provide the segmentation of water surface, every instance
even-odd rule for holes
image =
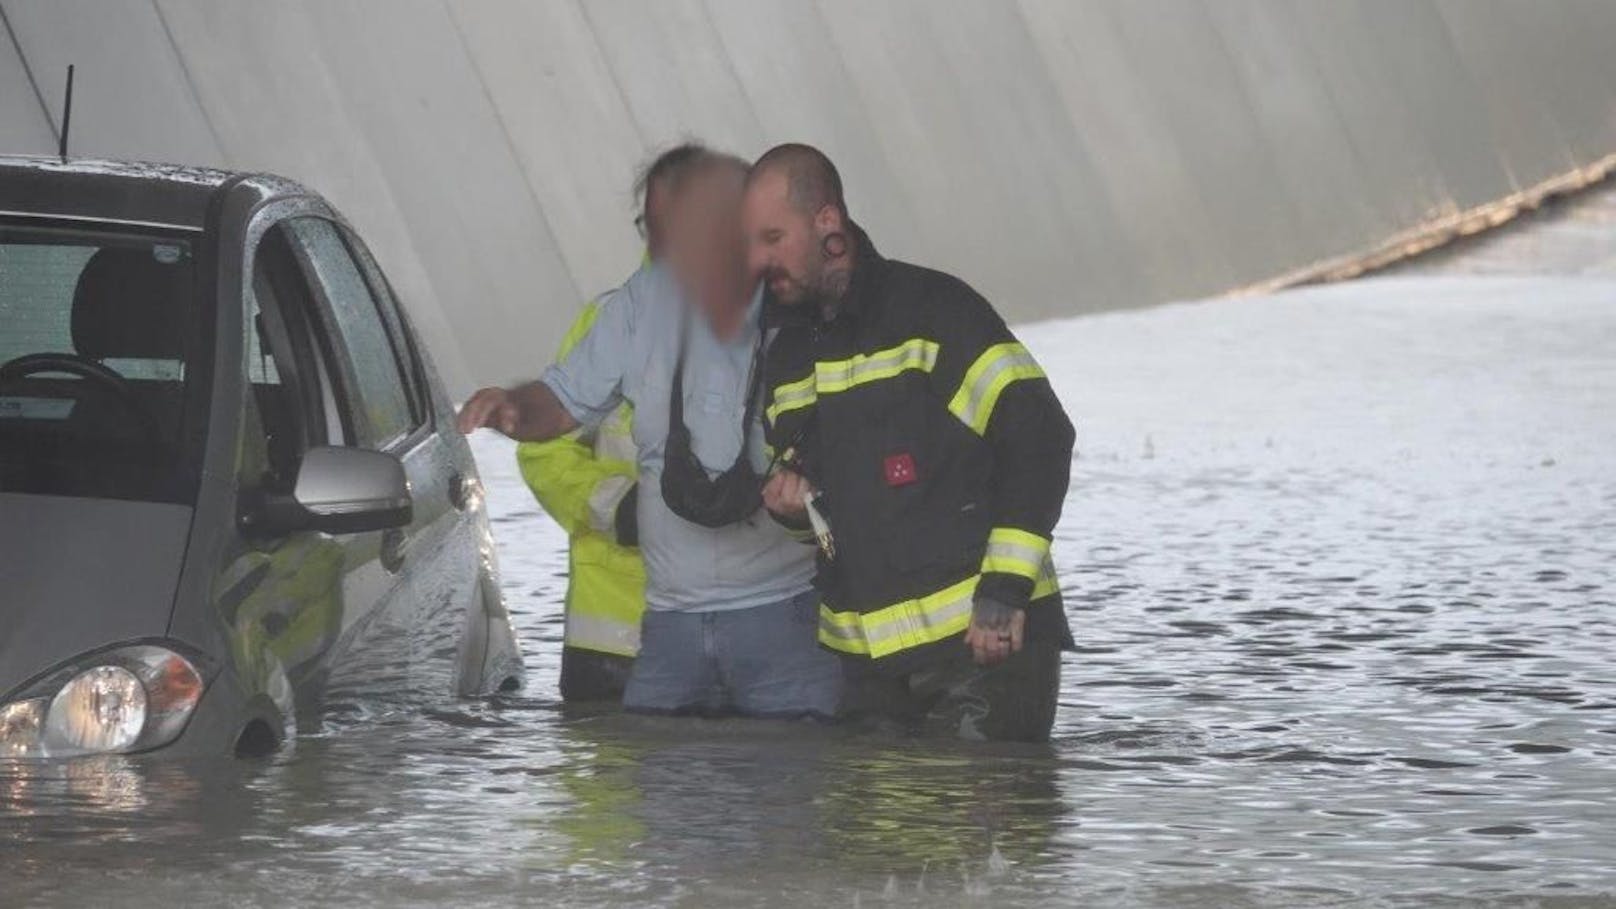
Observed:
[[[0,769],[0,903],[7,905],[285,905],[472,906],[515,904],[722,906],[996,905],[1471,905],[1488,902],[1602,906],[1616,891],[1616,668],[1616,281],[1533,278],[1529,249],[1508,271],[1464,263],[1278,296],[1117,313],[1031,327],[1025,333],[1079,424],[1079,460],[1056,548],[1079,650],[1068,657],[1056,738],[1047,748],[865,738],[834,729],[737,721],[657,721],[562,712],[556,696],[564,542],[519,485],[508,444],[477,439],[499,534],[506,590],[527,650],[531,688],[518,698],[351,710],[352,718],[265,761],[95,760]]]

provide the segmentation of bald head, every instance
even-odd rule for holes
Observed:
[[[793,143],[776,146],[755,162],[747,176],[743,213],[750,269],[764,282],[777,300],[788,305],[814,300],[824,308],[832,307],[845,291],[853,254],[853,230],[846,211],[841,180],[836,168],[827,156],[811,146]]]
[[[754,163],[748,178],[748,184],[775,175],[782,176],[787,187],[789,201],[800,213],[812,216],[826,206],[834,208],[845,218],[846,208],[840,175],[835,165],[823,152],[809,145],[797,143],[785,143],[770,149]]]

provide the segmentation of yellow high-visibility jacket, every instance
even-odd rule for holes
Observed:
[[[580,430],[548,442],[519,444],[516,455],[523,478],[543,508],[567,531],[570,540],[568,593],[566,597],[565,644],[569,647],[625,656],[637,655],[644,602],[645,571],[638,549],[617,545],[614,532],[617,507],[637,481],[636,452],[631,433],[632,410],[626,403],[611,414],[594,431]],[[564,357],[588,332],[598,313],[598,300],[586,305],[564,338],[557,358]]]

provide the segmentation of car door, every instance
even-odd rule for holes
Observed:
[[[402,638],[388,641],[388,651],[402,651],[410,693],[442,696],[450,692],[469,602],[457,578],[478,564],[453,494],[460,482],[453,460],[436,431],[428,391],[413,344],[384,279],[357,237],[339,223],[328,218],[304,217],[289,220],[284,226],[317,298],[316,306],[332,345],[339,387],[352,410],[352,428],[358,444],[395,455],[404,465],[411,487],[414,510],[412,525],[380,535],[379,563],[399,581],[389,593],[377,631]]]
[[[488,690],[488,680],[509,669],[488,661],[491,654],[510,658],[516,653],[495,569],[493,547],[483,507],[481,487],[467,442],[454,426],[454,410],[432,368],[427,353],[377,262],[358,236],[348,230],[344,235],[370,286],[412,386],[412,400],[418,401],[427,424],[406,459],[414,477],[418,524],[424,524],[410,580],[414,583],[413,601],[423,613],[415,640],[418,658],[414,665],[419,687],[430,693],[468,695]],[[504,634],[490,627],[490,621],[504,625]]]
[[[320,308],[322,298],[287,224],[318,210],[310,200],[276,203],[258,216],[248,234],[243,302],[244,386],[236,481],[241,532],[220,577],[218,603],[233,636],[238,661],[250,689],[270,692],[283,712],[291,710],[301,730],[314,730],[333,713],[361,713],[372,700],[394,694],[407,685],[408,640],[383,621],[400,580],[396,569],[385,556],[382,532],[334,535],[315,531],[273,532],[254,520],[262,500],[291,492],[305,452],[320,445],[361,445],[364,437],[356,423],[358,408]]]

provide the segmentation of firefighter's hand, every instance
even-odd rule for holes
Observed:
[[[486,428],[495,430],[509,436],[514,435],[517,429],[520,414],[519,409],[508,391],[502,388],[492,387],[478,390],[464,404],[457,417],[457,427],[462,434],[469,434],[478,429]]]
[[[971,648],[974,660],[980,665],[991,666],[1001,662],[1022,648],[1026,617],[1024,609],[1013,607],[988,597],[978,597],[973,604],[972,620],[965,636],[965,644]]]
[[[806,506],[811,490],[809,483],[804,477],[790,470],[782,469],[771,475],[763,488],[762,494],[765,507],[773,514],[788,521],[799,522],[806,520]]]

